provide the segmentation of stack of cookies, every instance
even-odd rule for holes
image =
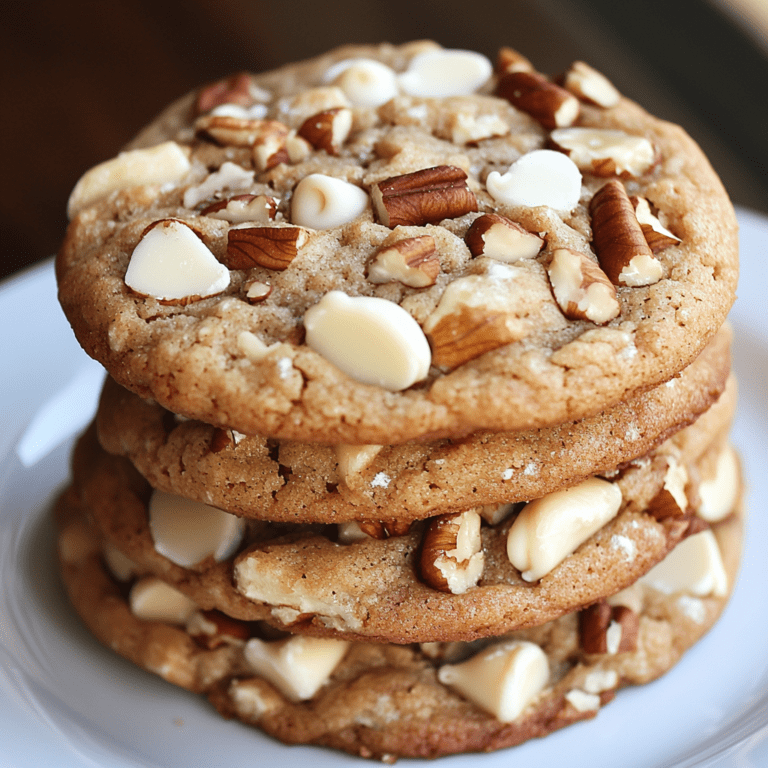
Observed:
[[[80,343],[108,372],[96,418],[73,452],[73,481],[58,503],[60,565],[72,603],[97,637],[124,656],[175,684],[207,695],[216,708],[288,743],[320,744],[383,760],[502,748],[595,715],[622,686],[647,682],[669,669],[715,622],[733,586],[740,548],[740,466],[727,439],[736,399],[726,315],[734,299],[738,269],[735,216],[726,193],[700,150],[681,129],[650,116],[583,61],[556,77],[544,76],[521,54],[505,48],[496,59],[425,42],[348,48],[262,75],[239,73],[173,103],[123,153],[85,173],[69,198],[70,225],[56,264],[60,301]]]

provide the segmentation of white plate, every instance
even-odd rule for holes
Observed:
[[[103,374],[79,349],[56,303],[52,264],[46,263],[0,286],[0,417],[0,634],[0,764],[16,768],[53,766],[57,768],[155,766],[187,768],[191,766],[304,765],[311,761],[316,766],[371,763],[325,750],[283,746],[242,725],[222,720],[203,698],[188,694],[134,667],[93,641],[70,610],[54,566],[53,532],[47,515],[53,498],[66,481],[73,436],[90,420]],[[768,249],[768,218],[741,210],[742,276],[739,299],[731,316],[736,330],[735,367],[740,378],[741,400],[733,437],[745,460],[751,510],[742,569],[736,591],[720,623],[667,675],[651,685],[624,691],[594,719],[506,752],[445,758],[444,765],[500,767],[513,763],[538,768],[567,764],[571,768],[647,768],[703,766],[768,766],[768,614],[765,597],[768,580],[768,473],[765,463],[768,440],[768,335],[765,254]],[[421,764],[404,759],[399,766]]]

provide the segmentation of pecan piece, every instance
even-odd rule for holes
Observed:
[[[229,229],[226,262],[229,269],[248,269],[256,266],[260,266],[275,270],[285,270],[308,239],[308,233],[301,227],[238,227]]]
[[[579,115],[580,107],[578,99],[568,91],[552,82],[538,72],[516,70],[503,75],[498,82],[496,93],[517,108],[527,113],[546,128],[550,129],[571,126]]]
[[[662,265],[654,256],[647,243],[631,202],[622,183],[613,179],[603,186],[592,198],[589,208],[591,217],[594,248],[602,268],[614,285],[637,286],[649,285],[658,282],[663,274]]]
[[[438,222],[444,219],[456,218],[466,213],[478,210],[477,198],[467,185],[467,175],[462,169],[452,166],[437,166],[383,180],[372,187],[371,195],[379,221],[390,228],[400,225],[421,225]]]

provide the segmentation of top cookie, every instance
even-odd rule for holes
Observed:
[[[487,430],[531,429],[592,415],[635,391],[666,381],[693,360],[723,321],[734,298],[738,269],[735,214],[719,180],[694,142],[679,127],[657,120],[615,92],[603,77],[579,62],[570,69],[559,88],[510,51],[501,51],[495,70],[484,57],[422,42],[403,46],[349,47],[263,75],[238,75],[191,94],[170,107],[123,154],[85,173],[70,197],[71,224],[57,261],[60,300],[80,342],[122,385],[180,414],[243,432],[304,441],[390,444]]]

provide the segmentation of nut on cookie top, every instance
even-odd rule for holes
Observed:
[[[83,174],[69,198],[70,228],[57,260],[60,300],[80,342],[124,386],[178,413],[251,434],[324,442],[383,443],[464,434],[477,429],[535,428],[595,413],[635,390],[665,381],[690,362],[722,323],[734,297],[738,269],[734,213],[721,184],[696,145],[679,128],[655,119],[620,94],[604,76],[580,61],[558,77],[544,76],[522,55],[504,48],[493,63],[481,54],[421,43],[349,47],[265,74],[240,73],[204,87],[173,104],[122,153]]]

